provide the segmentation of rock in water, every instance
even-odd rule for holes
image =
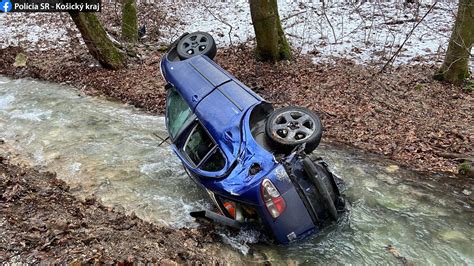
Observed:
[[[26,67],[27,57],[25,54],[20,52],[16,55],[14,64],[12,65],[15,67]]]
[[[385,170],[389,173],[393,173],[399,170],[399,167],[396,165],[391,165],[387,166]]]

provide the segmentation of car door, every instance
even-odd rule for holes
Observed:
[[[201,176],[212,177],[216,177],[216,174],[222,171],[226,165],[226,159],[218,146],[200,122],[196,121],[185,142],[181,149],[181,152],[189,165],[195,172]]]
[[[209,134],[199,121],[188,105],[175,88],[172,87],[168,89],[166,108],[166,124],[170,138],[173,142],[176,152],[186,168],[192,171],[193,174],[206,177],[216,177],[223,174],[227,161],[221,150]]]

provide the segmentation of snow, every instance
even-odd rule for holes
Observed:
[[[362,3],[354,1],[331,1],[323,5],[321,1],[283,1],[278,1],[280,15],[284,29],[293,48],[302,53],[310,53],[315,55],[314,61],[326,60],[332,57],[343,57],[352,59],[360,63],[375,63],[387,61],[403,42],[408,34],[417,22],[410,22],[416,18],[421,19],[430,8],[433,1],[421,1],[419,8],[414,4],[405,6],[402,1],[378,1]],[[238,0],[230,2],[216,2],[211,4],[193,3],[181,3],[173,14],[181,18],[183,22],[180,30],[189,32],[198,30],[211,32],[217,39],[218,44],[223,45],[237,44],[254,38],[253,28],[251,21],[248,0]],[[437,3],[435,7],[418,26],[404,46],[394,64],[407,63],[418,60],[422,57],[428,56],[437,61],[442,60],[454,21],[454,15],[457,8],[457,1],[445,1]],[[387,22],[404,22],[400,24],[386,25]]]
[[[420,5],[412,4],[405,5],[403,1],[325,1],[324,5],[320,0],[296,1],[278,0],[280,17],[287,36],[292,46],[298,53],[311,54],[316,62],[329,60],[333,57],[341,57],[348,58],[360,63],[384,63],[398,50],[410,32],[431,7],[435,1],[421,0]],[[255,40],[251,21],[248,0],[220,1],[160,1],[146,0],[147,6],[152,6],[167,11],[169,17],[182,21],[177,27],[165,27],[161,30],[161,42],[166,43],[183,32],[203,31],[211,32],[219,46],[227,46]],[[421,21],[403,47],[394,64],[414,63],[425,60],[438,62],[442,61],[452,28],[458,1],[439,1],[429,14]],[[61,14],[64,24],[51,24],[43,21],[46,16],[58,16],[58,14],[2,14],[0,16],[0,23],[4,36],[8,36],[4,42],[0,42],[0,48],[27,42],[32,47],[41,49],[70,45],[67,30],[71,21],[64,18],[65,14]],[[42,23],[37,22],[40,17],[43,19]]]
[[[0,48],[4,48],[10,46],[15,46],[27,44],[29,47],[23,47],[30,50],[35,49],[42,51],[55,47],[69,46],[70,39],[67,34],[67,27],[65,27],[69,19],[66,14],[52,13],[0,13],[0,30],[2,34],[2,39],[0,42]],[[62,24],[54,23],[58,21],[58,18]]]

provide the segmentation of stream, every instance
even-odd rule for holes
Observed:
[[[115,207],[127,213],[134,213],[142,219],[174,228],[199,226],[188,214],[190,211],[212,207],[206,196],[187,176],[167,142],[159,147],[160,139],[167,136],[163,117],[150,115],[130,106],[85,95],[67,86],[26,79],[14,80],[0,76],[0,137],[37,165],[56,172],[58,177],[66,181],[74,194],[82,198],[95,194],[105,205]],[[453,264],[474,265],[474,219],[472,205],[472,187],[457,189],[425,176],[404,169],[389,161],[323,143],[317,150],[346,182],[347,188],[345,193],[351,203],[351,211],[337,224],[325,229],[322,233],[288,246],[278,246],[260,242],[258,232],[242,231],[236,235],[228,236],[225,231],[220,233],[229,253],[239,251],[238,259],[247,262],[270,262],[276,264],[341,264]]]

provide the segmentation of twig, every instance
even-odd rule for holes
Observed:
[[[465,58],[461,57],[459,57],[456,59],[452,62],[451,61],[450,65],[442,72],[437,73],[440,75],[444,75],[445,74],[449,71],[452,66],[453,65],[459,61]]]
[[[431,12],[438,2],[439,1],[436,1],[425,14],[421,19],[422,20],[418,21],[416,25],[410,31],[402,44],[399,48],[386,63],[383,67],[379,72],[380,73],[384,72],[385,70],[393,61],[398,55],[402,49],[405,44],[411,36],[414,31],[418,26],[426,17]]]
[[[334,44],[337,44],[337,39],[336,34],[334,28],[329,19],[326,13],[326,11],[323,7],[323,14],[327,21],[332,31],[334,39]]]
[[[367,30],[364,32],[365,36],[364,40],[366,45],[369,45],[370,43],[370,39],[372,35],[372,30],[374,29],[375,17],[375,11],[376,13],[375,7],[376,9],[375,5],[373,5],[372,12],[371,20],[370,21],[370,25],[368,33],[367,34]]]
[[[164,143],[167,142],[165,143],[171,144],[167,141],[170,139],[170,136],[168,136],[164,138],[158,135],[157,133],[153,132],[152,134],[156,137],[162,141],[157,145],[160,146]]]
[[[282,19],[281,18],[281,22],[283,22],[291,18],[307,12],[307,10],[303,10],[305,11],[301,11],[291,15],[289,15],[286,17]]]
[[[305,36],[308,17],[306,13],[304,20],[303,27],[302,37],[302,41],[301,45],[299,49],[298,55],[301,55],[302,52],[305,44],[306,36]]]
[[[412,19],[401,20],[397,20],[386,22],[383,24],[390,25],[394,25],[401,24],[409,22],[417,22],[417,19],[416,18],[412,18]]]
[[[232,25],[227,22],[221,18],[215,15],[208,7],[209,6],[203,5],[206,10],[217,20],[222,23],[226,25],[230,28],[228,34],[229,39],[231,47],[232,46],[233,46],[231,35],[231,33],[233,29]]]

